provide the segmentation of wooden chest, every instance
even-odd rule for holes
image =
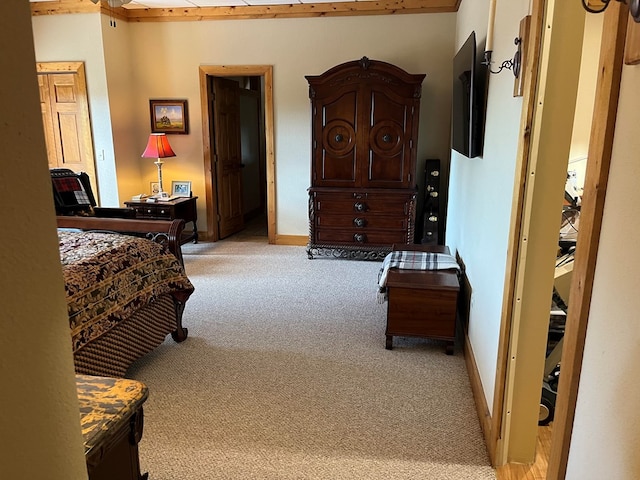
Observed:
[[[450,270],[401,270],[393,268],[389,270],[386,286],[388,303],[386,335],[386,349],[392,349],[393,336],[401,336],[420,337],[446,340],[446,354],[453,354],[459,283],[457,272]],[[396,250],[416,250],[443,253],[450,253],[448,247],[423,245],[397,246]]]

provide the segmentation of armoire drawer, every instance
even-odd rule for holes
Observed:
[[[314,235],[316,243],[327,244],[382,245],[402,244],[407,243],[407,232],[398,230],[397,231],[345,229],[317,228]]]
[[[314,194],[314,203],[315,211],[320,214],[326,213],[337,214],[360,213],[371,213],[388,215],[393,216],[406,216],[410,211],[410,207],[414,197],[412,194],[399,194],[366,193],[348,192],[342,193],[328,192],[318,192]]]
[[[406,232],[408,227],[409,220],[407,215],[398,215],[394,216],[370,214],[351,214],[347,215],[339,214],[324,214],[324,211],[315,216],[315,223],[316,227],[342,228],[355,230],[372,229],[399,230]]]

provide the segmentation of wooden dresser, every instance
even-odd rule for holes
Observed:
[[[381,260],[390,251],[393,244],[408,244],[414,241],[416,198],[416,161],[420,97],[424,74],[410,74],[391,64],[362,57],[360,61],[352,61],[336,66],[317,76],[307,76],[312,109],[312,135],[311,186],[309,190],[309,215],[310,235],[307,251],[309,258],[324,255],[345,258]]]

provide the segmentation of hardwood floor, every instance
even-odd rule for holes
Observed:
[[[227,238],[232,240],[241,242],[252,241],[268,242],[267,220],[265,215],[260,215],[250,219],[245,222],[243,230]]]
[[[510,464],[496,468],[496,476],[497,480],[545,480],[547,472],[548,462],[551,446],[551,441],[552,423],[547,426],[542,426],[538,428],[538,433],[535,464]]]

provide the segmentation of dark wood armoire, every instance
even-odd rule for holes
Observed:
[[[326,255],[342,258],[379,260],[391,251],[392,244],[413,244],[416,212],[416,163],[421,86],[425,75],[408,73],[396,66],[364,57],[360,60],[347,62],[336,66],[317,76],[307,76],[312,113],[311,185],[309,189],[309,214],[310,236],[307,251],[309,258]]]

